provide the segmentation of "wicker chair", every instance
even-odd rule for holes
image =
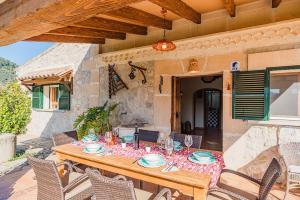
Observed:
[[[79,173],[75,172],[77,168],[71,165],[70,163],[66,162],[59,164],[61,165],[65,164],[65,165],[69,166],[68,172],[67,170],[64,175],[61,179],[57,167],[53,161],[48,160],[44,160],[36,158],[29,156],[28,161],[32,168],[36,176],[38,192],[37,190],[37,200],[61,200],[65,199],[72,200],[77,200],[90,199],[93,194],[92,187],[87,175],[83,175]]]
[[[163,199],[167,200],[171,200],[172,195],[170,190],[165,188],[166,189],[161,190],[154,198],[152,193],[144,191],[145,190],[135,189],[132,181],[127,181],[125,177],[119,175],[113,178],[109,178],[101,175],[98,171],[87,169],[86,172],[89,177],[92,184],[93,189],[95,193],[95,198],[98,200],[149,200],[147,199],[159,200]]]
[[[159,133],[159,131],[155,131],[147,130],[139,129],[139,139],[143,141],[154,142],[156,143],[158,139]]]
[[[207,194],[214,197],[218,197],[220,199],[225,199],[229,198],[244,200],[265,200],[276,181],[280,176],[281,174],[281,168],[279,162],[274,158],[273,158],[263,177],[261,181],[248,176],[239,172],[227,169],[224,169],[221,174],[222,176],[222,173],[229,173],[234,174],[252,182],[258,185],[259,185],[259,187],[258,194],[249,193],[238,188],[235,188],[225,184],[219,182],[218,187],[210,189]]]
[[[200,149],[201,148],[202,136],[196,135],[192,135],[193,143],[191,147],[192,148],[196,148]],[[174,141],[178,141],[181,142],[182,146],[183,144],[184,146],[185,134],[171,133],[171,137],[172,137]]]
[[[288,194],[290,189],[299,188],[300,188],[300,143],[289,143],[285,144],[281,144],[279,150],[282,157],[285,163],[287,170],[287,184],[285,196],[284,198],[286,198],[287,194]]]
[[[52,135],[52,139],[54,146],[57,146],[70,143],[74,140],[78,140],[77,133],[76,131],[68,131],[70,132],[57,133]]]

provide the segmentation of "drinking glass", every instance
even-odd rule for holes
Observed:
[[[105,135],[105,140],[108,146],[110,146],[110,144],[112,140],[112,133],[110,132],[106,132]]]
[[[161,149],[163,149],[165,144],[165,137],[164,133],[160,132],[158,137],[157,142],[160,146],[158,147]]]
[[[189,153],[189,149],[192,145],[193,144],[193,140],[191,135],[186,135],[185,138],[184,142],[188,149],[188,153]]]
[[[171,155],[173,151],[174,145],[173,139],[171,138],[167,138],[165,141],[165,149],[168,156],[172,156]]]

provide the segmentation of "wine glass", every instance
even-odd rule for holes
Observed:
[[[173,139],[169,137],[169,139],[168,137],[165,141],[165,149],[168,156],[172,156],[171,155],[173,151],[174,146]]]
[[[188,149],[188,153],[189,153],[189,149],[192,145],[193,144],[193,140],[191,135],[186,135],[185,138],[184,142]]]

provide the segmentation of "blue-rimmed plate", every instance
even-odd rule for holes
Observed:
[[[217,161],[216,160],[214,157],[207,157],[207,156],[202,159],[198,159],[192,154],[191,153],[188,157],[188,160],[195,163],[200,164],[211,164]]]
[[[144,167],[149,168],[153,168],[160,167],[166,164],[165,160],[164,159],[161,155],[157,154],[156,153],[157,159],[157,161],[153,162],[147,161],[147,157],[148,155],[143,156],[142,158],[138,160],[138,164]]]
[[[122,137],[126,143],[133,143],[134,137],[132,136],[124,136]]]
[[[198,152],[193,152],[192,155],[198,160],[209,158],[214,158],[214,156],[209,152],[204,152],[196,151]]]
[[[174,146],[174,151],[181,151],[183,148],[181,145],[179,146]]]
[[[92,154],[99,154],[104,152],[105,150],[105,149],[103,146],[102,148],[96,151],[92,151],[86,148],[83,149],[84,154],[85,153]]]

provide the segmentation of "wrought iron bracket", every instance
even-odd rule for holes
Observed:
[[[135,79],[136,76],[135,73],[136,70],[139,70],[143,77],[142,84],[146,84],[147,82],[146,77],[144,73],[146,70],[147,72],[147,69],[142,67],[137,66],[132,63],[132,61],[128,61],[128,63],[131,67],[131,71],[128,76],[130,76],[128,77],[132,80]]]

